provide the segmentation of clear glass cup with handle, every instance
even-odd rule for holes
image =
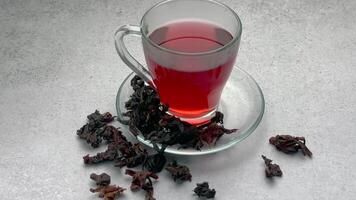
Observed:
[[[139,26],[125,25],[119,28],[115,34],[115,45],[118,53],[122,60],[139,76],[147,83],[156,89],[162,102],[168,105],[170,113],[190,123],[199,124],[209,120],[214,114],[218,106],[221,94],[233,68],[238,51],[242,29],[241,21],[236,13],[226,5],[212,0],[167,0],[156,5],[149,9],[144,15]],[[143,49],[148,69],[138,62],[126,49],[123,39],[128,34],[140,35],[142,39]]]

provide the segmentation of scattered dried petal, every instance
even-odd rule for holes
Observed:
[[[117,166],[123,166],[134,167],[139,165],[143,163],[147,156],[146,150],[139,144],[132,145],[132,143],[128,141],[121,131],[116,128],[112,126],[107,126],[103,132],[102,136],[103,134],[104,139],[110,142],[106,151],[98,153],[94,156],[87,155],[83,157],[85,164],[93,164],[100,163],[106,161],[111,161],[116,160],[118,161]]]
[[[195,194],[199,195],[197,196],[200,197],[204,197],[209,199],[210,198],[214,198],[216,193],[215,189],[210,189],[209,186],[208,182],[205,182],[201,183],[197,183],[197,185],[195,189],[194,190]]]
[[[146,171],[136,171],[128,169],[127,168],[125,174],[126,174],[132,177],[131,187],[130,185],[131,190],[136,190],[141,189],[146,191],[146,194],[145,199],[148,200],[155,200],[155,198],[153,196],[154,191],[153,189],[152,182],[151,178],[156,179],[158,179],[158,176],[152,172]]]
[[[174,181],[180,180],[181,181],[191,181],[192,176],[188,167],[184,165],[179,165],[175,160],[168,164],[168,165],[165,169],[170,173]]]
[[[93,122],[100,123],[100,122],[104,123],[108,123],[113,121],[114,119],[114,117],[110,114],[112,113],[107,112],[103,114],[101,114],[97,109],[95,112],[87,116],[87,117],[90,123],[91,121]]]
[[[297,153],[300,149],[305,157],[307,154],[307,156],[312,157],[312,153],[306,146],[306,142],[304,137],[296,137],[288,135],[279,135],[272,137],[269,139],[269,143],[275,146],[278,150],[283,152],[287,154]]]
[[[269,177],[277,176],[281,177],[283,173],[282,172],[279,166],[280,165],[274,164],[272,164],[272,160],[269,159],[263,155],[262,156],[262,157],[264,160],[266,166],[265,171],[266,177],[271,178]]]
[[[107,150],[104,152],[97,153],[95,156],[90,156],[89,154],[83,157],[84,163],[87,164],[95,164],[100,163],[106,161],[111,161],[115,159],[118,155],[117,146],[114,144],[109,144]]]
[[[88,122],[87,124],[86,124],[78,130],[77,129],[77,134],[81,139],[85,139],[87,143],[91,145],[94,148],[100,147],[99,146],[102,141],[102,134],[105,128],[102,128],[114,120],[114,117],[108,112],[101,114],[97,109],[95,112],[87,116]]]
[[[126,139],[122,134],[122,132],[117,128],[113,126],[109,125],[106,126],[100,130],[103,131],[99,134],[101,135],[103,139],[107,141],[107,143],[111,143],[114,142],[114,138],[117,137],[118,137],[123,140],[127,140]]]
[[[164,152],[166,148],[166,146],[161,147],[161,149],[154,143],[152,143],[154,147],[154,148],[157,152],[156,154],[150,155],[147,157],[143,164],[143,168],[144,168],[149,171],[155,173],[161,172],[165,165],[167,161],[166,157],[164,156]]]
[[[104,186],[106,186],[110,184],[111,179],[109,175],[105,173],[100,174],[100,175],[93,173],[90,175],[90,179],[94,180],[95,181],[97,185]]]
[[[149,178],[158,179],[158,176],[152,172],[146,171],[136,171],[128,169],[127,168],[125,174],[126,174],[132,177],[132,182],[130,188],[133,190],[137,189],[141,189],[146,182]]]
[[[164,167],[167,160],[163,153],[156,153],[156,154],[148,156],[144,163],[144,168],[151,172],[156,173],[161,172]]]
[[[218,124],[214,122],[214,123],[209,124],[202,132],[200,135],[201,140],[207,143],[208,144],[216,144],[217,141],[225,134],[230,134],[237,131],[237,129],[227,129]]]
[[[147,182],[143,185],[142,189],[146,191],[145,198],[145,200],[156,200],[153,196],[154,192],[153,188],[152,183],[153,182],[149,181]]]
[[[146,150],[141,144],[137,143],[133,145],[127,145],[126,148],[121,148],[121,157],[120,157],[115,165],[116,166],[121,168],[122,167],[126,166],[130,168],[135,167],[144,163],[148,156],[148,154]],[[127,143],[130,144],[132,143]]]
[[[99,193],[99,197],[102,198],[104,198],[104,200],[114,200],[116,198],[126,190],[126,189],[119,186],[113,185],[109,185],[107,186],[100,186],[97,188],[92,188],[89,190],[93,193]]]

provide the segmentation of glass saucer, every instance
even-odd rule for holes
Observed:
[[[166,148],[165,152],[177,155],[200,155],[213,153],[221,151],[231,147],[248,137],[258,126],[264,114],[265,104],[264,97],[260,87],[252,77],[245,71],[235,66],[232,71],[231,75],[223,91],[218,109],[220,111],[224,114],[224,127],[229,128],[236,128],[239,130],[232,134],[227,134],[222,136],[215,145],[209,146],[205,146],[200,150],[190,149],[192,148],[184,149],[178,149],[178,146],[170,146]],[[117,113],[119,121],[127,121],[127,118],[121,114],[126,112],[125,103],[133,92],[133,90],[130,84],[130,80],[134,77],[135,73],[130,73],[122,83],[117,94],[116,105]],[[145,140],[142,135],[137,136],[138,141],[150,147],[153,147],[149,140]],[[128,132],[133,136],[130,132],[128,126],[122,124],[124,132]]]

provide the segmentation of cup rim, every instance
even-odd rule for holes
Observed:
[[[214,0],[199,0],[202,1],[210,2],[228,9],[234,15],[236,20],[237,20],[237,24],[236,25],[240,27],[238,31],[234,34],[233,39],[223,46],[212,50],[201,52],[193,52],[195,53],[189,52],[185,52],[177,51],[160,46],[149,38],[145,32],[144,34],[142,27],[143,27],[143,23],[146,16],[149,12],[158,7],[161,5],[171,2],[179,1],[181,0],[165,0],[156,4],[147,10],[144,14],[141,20],[140,24],[140,28],[141,34],[145,41],[149,42],[151,45],[163,51],[164,51],[175,54],[180,55],[190,56],[205,55],[219,52],[231,46],[237,41],[240,39],[242,32],[242,24],[240,19],[236,12],[231,8],[225,4]]]

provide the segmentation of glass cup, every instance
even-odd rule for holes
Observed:
[[[126,25],[119,28],[115,34],[115,45],[118,53],[122,60],[139,76],[148,84],[155,88],[159,95],[162,103],[169,105],[169,112],[185,121],[195,124],[203,123],[213,116],[218,106],[223,89],[231,73],[238,51],[242,29],[241,21],[236,13],[226,5],[212,0],[169,0],[157,4],[148,10],[142,18],[140,26]],[[141,36],[145,58],[148,66],[148,70],[131,55],[126,48],[123,41],[123,37],[130,34]]]

